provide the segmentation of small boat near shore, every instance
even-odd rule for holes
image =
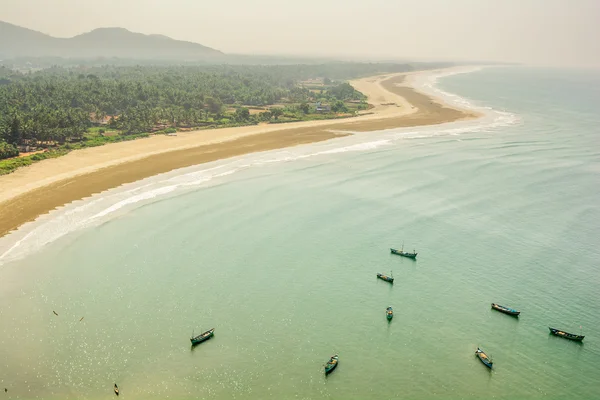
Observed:
[[[551,334],[567,339],[580,342],[583,341],[583,340],[585,336],[583,335],[578,335],[570,333],[553,328],[549,327]]]
[[[377,278],[381,279],[382,280],[386,281],[392,284],[393,284],[394,280],[394,278],[390,276],[385,275],[380,273],[377,273]]]
[[[492,303],[491,306],[494,309],[503,313],[513,316],[517,316],[517,318],[520,314],[520,311],[518,311],[514,309],[499,305],[500,304]]]
[[[192,346],[194,346],[203,342],[213,337],[215,328],[213,328],[196,336],[192,336],[190,339]]]
[[[388,321],[391,321],[393,317],[393,310],[391,306],[388,306],[386,310],[386,317]]]
[[[410,258],[414,260],[416,260],[417,254],[418,254],[414,249],[412,253],[410,252],[405,252],[403,249],[404,244],[403,246],[402,244],[402,248],[399,250],[392,248],[390,248],[391,253],[394,254],[405,257]]]
[[[482,350],[478,347],[475,353],[482,363],[487,367],[491,369],[493,365],[493,362],[489,356]]]
[[[337,355],[333,355],[330,359],[325,365],[325,374],[327,375],[330,373],[337,367],[339,359],[338,355],[336,354]]]

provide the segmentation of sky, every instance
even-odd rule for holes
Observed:
[[[162,34],[176,39],[196,42],[229,53],[348,57],[362,57],[374,59],[394,59],[515,62],[534,65],[600,68],[600,0],[288,0],[0,0],[0,20],[59,37],[70,37],[101,27],[120,27],[147,34]]]

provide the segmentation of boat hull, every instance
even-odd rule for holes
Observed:
[[[394,280],[394,278],[378,273],[377,275],[377,279],[378,278],[385,281],[390,283],[393,284]]]
[[[340,358],[336,355],[330,358],[330,359],[325,366],[325,375],[327,375],[334,371],[337,367],[339,359]]]
[[[202,343],[210,339],[214,335],[211,335],[205,338],[199,339],[190,339],[192,345],[197,345]]]
[[[585,336],[583,335],[579,335],[573,334],[553,328],[549,327],[550,332],[554,335],[560,337],[570,340],[579,342],[583,341],[583,340]]]
[[[492,302],[491,307],[494,309],[505,314],[518,317],[520,315],[520,311],[519,311],[502,306]]]
[[[194,346],[204,342],[208,340],[214,336],[214,328],[198,336],[191,338],[190,339],[192,346]]]
[[[386,310],[386,317],[388,321],[391,321],[393,317],[393,311],[391,307],[388,307]]]
[[[483,364],[490,369],[492,369],[493,365],[493,363],[489,358],[485,352],[479,348],[478,348],[476,352],[475,353],[476,355]]]
[[[416,259],[418,253],[411,253],[405,252],[401,250],[393,249],[395,248],[390,248],[391,253],[394,254],[408,258],[412,259]]]

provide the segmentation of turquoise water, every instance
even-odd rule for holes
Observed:
[[[64,236],[25,258],[0,265],[0,387],[9,387],[8,398],[73,399],[109,398],[115,381],[128,399],[393,399],[479,399],[485,396],[500,399],[591,399],[600,393],[600,272],[598,268],[600,232],[600,73],[509,68],[485,70],[442,78],[437,86],[480,105],[518,115],[517,121],[477,128],[478,124],[376,133],[296,151],[317,155],[239,168],[198,187],[192,186],[115,213],[113,217]],[[586,335],[583,345],[548,335],[548,325]],[[215,338],[191,350],[188,336],[215,326]],[[389,254],[389,246],[400,246],[420,252],[416,262]],[[491,301],[522,310],[519,320],[490,310]],[[478,345],[494,358],[494,371],[488,371],[473,354]],[[326,379],[322,366],[334,352],[340,354],[340,367]],[[393,286],[376,279],[376,272],[391,273],[396,280]],[[388,324],[384,315],[387,305],[394,306],[394,320]],[[291,150],[275,154],[290,156]]]

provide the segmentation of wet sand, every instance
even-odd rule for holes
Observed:
[[[327,140],[357,132],[373,131],[385,129],[439,124],[478,117],[474,112],[449,107],[438,100],[414,90],[406,74],[395,74],[352,81],[353,86],[368,96],[370,104],[374,105],[367,115],[340,120],[310,121],[278,125],[274,124],[183,133],[175,137],[160,136],[128,142],[106,145],[101,147],[75,151],[57,159],[49,159],[21,169],[10,175],[0,176],[0,236],[5,235],[23,224],[66,204],[118,186],[172,170],[249,153],[276,149]]]

